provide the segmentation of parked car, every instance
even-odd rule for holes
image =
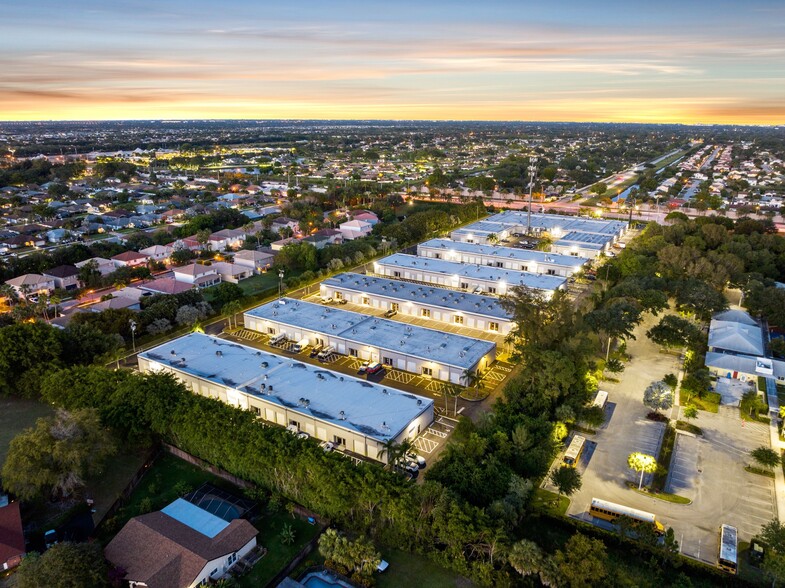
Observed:
[[[397,313],[397,311],[393,309],[390,309],[384,313],[384,317],[389,318],[394,317]]]
[[[376,362],[372,362],[367,366],[365,371],[366,375],[372,375],[382,371],[383,367],[380,363]]]
[[[322,350],[323,350],[323,346],[319,345],[317,345],[312,348],[310,354],[308,355],[312,358],[317,357]]]
[[[405,457],[408,462],[413,462],[417,464],[419,469],[423,469],[426,467],[427,463],[425,458],[417,454],[413,453],[407,453]]]
[[[297,433],[296,436],[299,439],[308,439],[310,438],[310,434],[306,432],[302,431],[301,431]]]
[[[324,451],[328,453],[334,451],[335,447],[333,443],[327,441],[323,441],[320,445],[320,446]]]
[[[343,298],[336,300],[336,303],[340,305],[344,305],[347,304],[348,301],[344,298]]]
[[[293,424],[289,424],[286,428],[286,430],[296,436],[299,432],[299,428],[298,426]]]
[[[363,361],[358,370],[357,373],[359,375],[365,374],[367,370],[371,363],[370,361],[366,360],[367,361]]]
[[[322,296],[321,301],[323,304],[329,304],[333,303],[333,298],[331,297],[326,297],[328,298],[323,297]]]

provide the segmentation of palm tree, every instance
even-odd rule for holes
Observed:
[[[479,387],[482,382],[484,375],[480,369],[474,370],[467,369],[462,374],[461,378],[465,383],[467,390],[471,388],[475,388],[475,398],[479,393]]]
[[[499,239],[498,240],[498,235],[494,233],[490,233],[487,237],[487,239],[488,243],[493,244],[494,244],[498,243]]]
[[[239,301],[236,300],[229,302],[222,307],[222,314],[228,318],[228,324],[229,328],[237,327],[236,315],[242,311],[242,306]]]

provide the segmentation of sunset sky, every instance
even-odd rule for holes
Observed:
[[[661,0],[657,2],[562,0],[535,3],[515,0],[430,1],[269,1],[0,0],[0,120],[209,118],[434,119],[590,121],[785,124],[785,1]]]

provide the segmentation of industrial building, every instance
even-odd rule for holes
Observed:
[[[496,347],[494,343],[344,310],[298,300],[285,298],[248,310],[244,315],[245,328],[273,336],[284,334],[289,340],[300,341],[307,338],[310,345],[333,346],[338,353],[381,363],[394,368],[458,384],[465,383],[465,372],[484,369],[495,361]]]
[[[523,286],[543,291],[550,294],[556,290],[565,288],[567,280],[563,277],[538,274],[492,267],[485,265],[471,265],[463,263],[396,253],[374,262],[374,273],[395,279],[400,279],[438,285],[471,292],[504,295],[514,286]]]
[[[200,333],[191,333],[138,355],[141,372],[164,372],[173,374],[195,393],[218,399],[231,405],[254,412],[260,419],[304,432],[317,439],[334,443],[337,447],[379,461],[379,450],[391,439],[397,442],[415,437],[433,421],[434,408],[432,400],[301,362],[295,357],[284,357]]]
[[[322,297],[343,300],[379,311],[395,311],[405,315],[422,318],[438,323],[445,323],[506,335],[514,328],[511,314],[501,306],[500,300],[496,297],[470,293],[353,273],[343,273],[326,279],[321,283],[320,292]],[[434,328],[440,328],[435,323]]]
[[[606,251],[626,232],[628,225],[625,221],[585,218],[563,215],[531,213],[530,217],[525,211],[504,211],[480,221],[453,231],[450,236],[452,240],[470,243],[488,244],[496,240],[502,241],[510,237],[526,234],[530,223],[531,231],[535,236],[547,232],[553,240],[551,252],[573,256],[594,258]]]
[[[421,243],[417,247],[417,256],[474,264],[541,274],[568,277],[581,270],[584,265],[588,263],[589,259],[553,253],[502,246],[454,241],[447,239],[434,239]]]

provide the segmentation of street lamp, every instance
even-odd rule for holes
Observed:
[[[535,156],[530,158],[530,164],[528,170],[530,174],[529,195],[527,211],[527,235],[531,235],[531,215],[533,191],[533,187],[537,169],[537,164],[538,158]]]
[[[283,284],[284,270],[280,269],[278,273],[279,281],[279,298],[282,298],[283,288]]]
[[[135,348],[135,333],[137,326],[137,324],[132,318],[129,322],[131,332],[132,336],[132,344],[133,352],[136,353]]]

